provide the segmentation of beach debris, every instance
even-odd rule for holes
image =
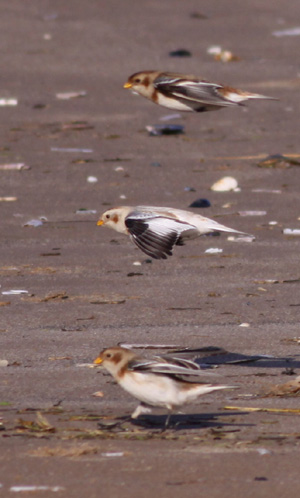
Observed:
[[[88,176],[87,178],[87,182],[90,183],[96,183],[98,182],[98,178],[94,176]]]
[[[72,122],[67,122],[62,124],[61,126],[61,130],[75,130],[79,131],[84,130],[94,129],[94,126],[89,123],[90,122],[84,121],[70,121]]]
[[[252,188],[251,192],[256,193],[268,193],[277,194],[281,194],[282,192],[281,190],[273,189],[257,188],[253,189]]]
[[[300,236],[300,229],[295,229],[287,228],[283,230],[283,234],[285,235],[294,236]]]
[[[41,218],[39,219],[34,219],[30,220],[23,225],[25,227],[29,226],[36,227],[42,226],[45,220],[46,219]]]
[[[251,236],[250,234],[249,236],[245,235],[247,236],[228,236],[227,239],[228,241],[239,242],[245,242],[250,243],[254,241],[255,241],[255,236]]]
[[[174,57],[188,57],[192,56],[192,54],[189,50],[182,48],[169,52],[169,56]]]
[[[211,206],[211,204],[209,200],[204,198],[200,198],[192,202],[189,206],[191,208],[207,208]]]
[[[0,105],[1,107],[10,106],[14,106],[18,105],[18,100],[14,98],[0,98]]]
[[[44,486],[38,485],[19,485],[17,486],[11,486],[9,489],[10,492],[26,492],[24,493],[32,492],[36,493],[38,491],[47,491],[58,492],[64,490],[65,490],[65,488],[61,486],[50,486],[42,485]]]
[[[28,166],[24,163],[9,163],[5,164],[0,164],[0,170],[26,170],[30,169],[30,166]]]
[[[178,119],[182,118],[181,114],[177,113],[175,113],[171,114],[165,115],[159,118],[161,121],[165,121],[174,119]]]
[[[17,197],[11,196],[3,196],[5,197],[0,197],[0,202],[12,202],[17,201]]]
[[[102,458],[103,457],[107,457],[112,458],[121,457],[125,455],[125,453],[123,452],[104,452],[106,453],[101,453]]]
[[[257,166],[263,168],[288,168],[292,166],[300,166],[300,161],[292,157],[287,156],[279,154],[274,154],[276,155],[270,155],[265,158],[257,163]]]
[[[75,214],[96,214],[97,212],[96,210],[81,208],[77,210],[76,210]]]
[[[258,448],[256,451],[262,456],[271,454],[271,451],[266,449],[267,448]]]
[[[238,185],[238,183],[236,179],[232,177],[228,176],[222,178],[216,182],[211,186],[211,190],[219,192],[233,191],[237,191]]]
[[[278,384],[271,386],[270,390],[265,394],[268,396],[291,396],[300,395],[300,376],[297,376],[295,379],[282,384]]]
[[[276,408],[256,407],[251,407],[231,406],[224,406],[223,409],[228,410],[233,410],[245,412],[259,412],[280,413],[289,413],[300,414],[300,409],[280,408]]]
[[[212,247],[207,249],[203,252],[206,254],[215,254],[222,253],[223,251],[223,249],[219,248],[214,248]]]
[[[96,392],[95,392],[91,395],[94,397],[104,397],[104,393],[102,391],[98,391]]]
[[[150,125],[146,126],[146,130],[148,131],[150,137],[151,136],[174,135],[176,135],[184,133],[184,127],[183,125],[175,124],[159,124],[157,125]]]
[[[15,295],[28,294],[29,292],[29,291],[21,289],[13,289],[6,291],[2,291],[2,295]]]
[[[67,100],[81,97],[85,97],[87,94],[87,92],[85,91],[72,91],[68,92],[57,93],[55,98],[62,100]]]
[[[251,210],[248,210],[244,211],[238,211],[238,213],[239,215],[244,217],[247,216],[265,216],[267,213],[267,211]]]
[[[43,432],[52,433],[56,432],[56,430],[54,426],[48,422],[47,418],[40,412],[38,411],[36,414],[36,420],[34,421],[26,420],[22,419],[18,419],[17,424],[17,428],[20,430],[28,430],[34,432]]]
[[[272,32],[272,35],[276,37],[293,36],[300,36],[300,27],[294,27],[296,28],[292,28],[281,30],[277,30]]]
[[[208,19],[208,17],[200,12],[194,11],[195,12],[191,12],[190,17],[190,18],[195,19],[204,19],[202,20]]]
[[[152,344],[144,343],[125,343],[122,342],[118,343],[119,348],[120,347],[130,349],[179,349],[183,348],[183,346],[172,344],[166,344],[156,343]]]
[[[59,152],[76,153],[93,153],[93,149],[83,148],[75,148],[57,147],[51,147],[50,151],[51,150],[53,152]]]
[[[241,58],[233,54],[231,51],[222,49],[222,47],[220,46],[212,46],[207,49],[207,53],[212,56],[213,54],[214,60],[224,62],[235,62],[241,60]]]
[[[8,360],[2,359],[0,359],[0,367],[7,367],[9,364]]]

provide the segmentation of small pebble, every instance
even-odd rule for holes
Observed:
[[[115,170],[113,171],[120,172],[124,171],[124,167],[120,166],[118,166],[113,169]]]
[[[270,220],[269,225],[276,225],[279,223],[276,221],[271,221]]]
[[[83,97],[87,95],[87,92],[85,91],[80,91],[76,92],[68,92],[58,93],[56,94],[56,98],[62,100],[67,100],[80,97]]]
[[[132,263],[134,264],[132,265],[136,266],[140,266],[143,264],[139,261],[136,261]]]
[[[190,57],[192,54],[189,50],[185,49],[177,49],[177,50],[169,52],[169,56],[174,57]]]
[[[152,125],[146,126],[146,130],[147,130],[150,136],[174,135],[176,135],[184,133],[184,127],[183,125],[173,124],[161,124],[157,125]]]
[[[192,187],[186,186],[188,187],[184,187],[184,191],[191,192],[196,192],[196,189]]]
[[[223,249],[217,248],[209,248],[205,250],[205,253],[208,254],[213,254],[222,253],[223,251]]]
[[[7,367],[9,363],[7,360],[0,360],[0,367]]]
[[[96,183],[98,182],[98,178],[94,176],[88,176],[87,178],[87,182],[90,183]]]
[[[211,206],[211,204],[209,200],[200,198],[196,200],[189,205],[189,207],[194,208],[207,208]]]
[[[246,328],[250,327],[250,324],[246,322],[242,323],[238,326],[240,327],[242,327]]]
[[[122,193],[119,197],[119,198],[124,200],[124,199],[128,198],[123,194]]]
[[[76,212],[76,214],[95,214],[98,212],[95,210],[90,209],[90,210],[83,208],[79,209]]]

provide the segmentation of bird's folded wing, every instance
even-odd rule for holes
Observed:
[[[144,252],[155,259],[166,259],[168,255],[172,255],[172,250],[175,244],[180,243],[180,238],[182,233],[188,230],[195,230],[195,227],[186,223],[178,221],[174,219],[149,214],[133,212],[125,218],[125,224],[134,243]]]
[[[171,94],[175,97],[186,100],[196,101],[202,103],[214,105],[236,105],[236,102],[226,99],[218,92],[218,88],[222,88],[221,85],[211,83],[203,81],[196,82],[182,79],[177,79],[157,78],[155,81],[155,87],[163,93],[167,94]]]
[[[201,369],[198,365],[194,363],[193,366],[189,364],[193,362],[187,362],[183,361],[182,363],[176,359],[176,361],[172,362],[165,362],[162,357],[160,362],[159,359],[143,359],[135,358],[129,362],[128,369],[132,371],[139,372],[158,374],[164,374],[178,376],[178,375],[191,376],[216,376],[216,374],[205,371]]]

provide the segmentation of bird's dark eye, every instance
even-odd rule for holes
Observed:
[[[110,217],[110,215],[108,213],[106,216],[106,219],[109,219]]]
[[[106,355],[107,358],[111,358],[112,354],[108,353]]]
[[[142,81],[138,78],[136,78],[135,81],[135,83],[139,83]]]

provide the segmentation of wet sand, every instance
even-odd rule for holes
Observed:
[[[299,373],[299,263],[300,237],[283,235],[284,228],[299,228],[299,165],[281,161],[270,167],[259,167],[257,163],[270,154],[283,154],[300,161],[298,36],[275,36],[271,33],[297,27],[299,2],[266,2],[191,2],[83,2],[35,1],[12,0],[3,10],[0,21],[2,45],[1,98],[18,98],[18,105],[1,107],[0,190],[1,204],[1,290],[0,359],[9,361],[1,370],[0,495],[9,496],[11,486],[49,486],[48,490],[36,490],[35,496],[97,497],[104,492],[108,497],[168,496],[253,497],[299,497],[299,395],[287,392],[284,396],[267,395],[274,386],[294,380]],[[173,427],[162,433],[166,413],[158,410],[134,423],[127,419],[137,402],[114,384],[110,376],[79,364],[91,363],[101,349],[118,343],[167,344],[189,347],[215,346],[244,355],[269,355],[275,358],[236,364],[221,364],[217,369],[221,382],[240,386],[238,391],[224,391],[205,396],[173,418]],[[209,199],[211,207],[194,211],[236,229],[256,235],[255,243],[230,241],[225,233],[218,237],[202,237],[176,249],[167,261],[151,261],[124,236],[95,225],[100,214],[110,206],[148,204],[186,209],[197,198]],[[167,122],[185,125],[184,135],[150,137],[144,127],[165,122],[160,118],[173,113],[121,88],[130,73],[145,69],[158,69],[196,74],[207,79],[275,97],[280,101],[257,101],[243,107],[202,114],[187,113]],[[237,179],[240,192],[213,192],[210,185],[226,175]],[[216,62],[206,50],[216,44],[238,56],[238,62]],[[56,93],[85,91],[87,95],[67,100],[57,99]],[[181,47],[190,51],[192,57],[172,58],[168,53]],[[1,170],[1,164],[24,163],[29,169]],[[242,211],[266,211],[262,216],[240,216]],[[43,217],[47,220],[39,227],[23,225]],[[222,251],[211,256],[204,251],[214,246]],[[13,289],[28,291],[20,295],[2,294]],[[120,422],[112,429],[104,425],[115,420]],[[98,178],[96,184],[86,181],[91,176]],[[101,390],[103,397],[92,396]]]

